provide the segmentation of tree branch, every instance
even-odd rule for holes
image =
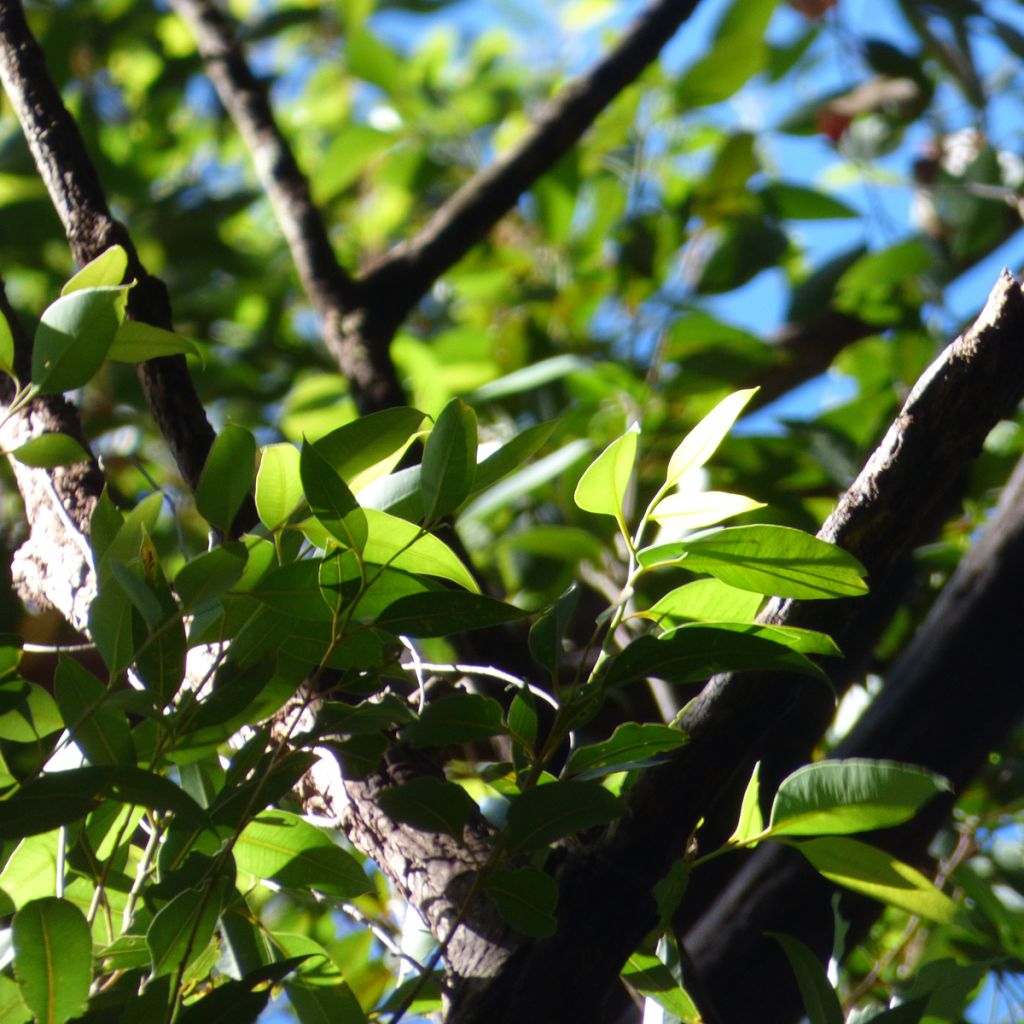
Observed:
[[[146,272],[126,228],[112,217],[102,187],[77,126],[65,106],[47,68],[43,52],[28,27],[20,0],[0,0],[0,78],[19,120],[38,169],[64,227],[75,261],[82,266],[116,243],[124,247],[130,259],[125,279],[137,282],[128,295],[128,317],[167,329],[172,330],[170,301],[164,283]],[[146,400],[186,483],[194,489],[214,437],[183,357],[174,355],[138,364],[138,374]]]
[[[560,875],[559,929],[553,937],[524,944],[480,996],[461,1005],[452,1019],[459,1023],[601,1019],[602,1007],[623,963],[658,920],[652,888],[682,855],[699,821],[735,777],[747,778],[754,761],[763,756],[808,688],[784,676],[758,673],[715,677],[689,707],[681,724],[691,741],[664,765],[645,772],[632,792],[625,816],[599,840],[570,857]],[[945,500],[959,469],[977,454],[991,426],[1014,409],[1024,391],[1024,293],[1010,275],[1004,271],[975,327],[951,344],[917,384],[889,432],[818,535],[840,543],[863,562],[874,580],[916,543],[921,522]],[[839,635],[853,601],[774,601],[767,620],[820,629]],[[595,934],[603,936],[599,951],[586,938]]]
[[[640,75],[696,7],[697,0],[654,0],[629,28],[617,45],[588,72],[570,83],[537,114],[533,126],[521,142],[478,173],[444,203],[418,235],[397,245],[367,274],[362,283],[365,308],[397,326],[435,281],[484,237],[530,187],[570,150],[610,102]]]
[[[345,316],[358,305],[356,286],[338,262],[322,216],[312,198],[310,186],[275,119],[265,85],[254,76],[227,17],[221,13],[212,0],[171,0],[171,6],[190,28],[217,93],[248,147],[258,176],[270,200],[286,240],[304,290],[322,320],[325,344],[351,385],[356,405],[364,412],[402,401],[403,392],[386,345],[368,347],[360,334],[344,330]]]

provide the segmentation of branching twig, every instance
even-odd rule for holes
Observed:
[[[0,78],[18,117],[38,169],[64,227],[74,258],[80,265],[88,262],[114,244],[122,245],[130,257],[126,279],[137,281],[128,298],[128,317],[166,329],[172,329],[170,303],[164,283],[146,272],[126,228],[111,215],[103,189],[74,119],[70,116],[50,75],[41,48],[28,27],[20,0],[0,0]],[[148,404],[185,481],[194,489],[214,436],[182,356],[154,359],[138,366],[139,376]]]

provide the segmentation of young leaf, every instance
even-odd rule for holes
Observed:
[[[440,414],[425,444],[421,468],[420,486],[422,495],[424,520],[430,522],[454,512],[471,490],[476,465],[477,431],[476,415],[471,408],[459,399],[452,399]]]
[[[511,605],[483,595],[453,590],[430,591],[403,596],[380,612],[374,622],[375,626],[395,634],[419,638],[445,636],[495,626],[523,617],[526,613]]]
[[[125,289],[118,287],[102,287],[76,291],[58,299],[45,310],[35,333],[32,360],[32,380],[42,393],[57,393],[82,387],[95,375],[107,354],[121,320],[126,294]]]
[[[791,842],[824,877],[837,884],[913,914],[941,924],[952,924],[958,916],[956,904],[918,871],[881,850],[856,840],[839,836],[834,836]]]
[[[76,439],[63,433],[47,433],[31,439],[9,453],[24,465],[37,468],[52,468],[90,460],[90,456]]]
[[[581,781],[600,777],[614,772],[628,770],[657,763],[658,756],[683,746],[689,738],[680,730],[666,725],[654,724],[624,723],[616,728],[613,734],[608,740],[576,749],[571,755],[566,770],[567,774]]]
[[[331,534],[346,547],[361,553],[366,543],[368,534],[367,518],[351,491],[331,465],[314,446],[304,441],[300,455],[300,475],[307,499],[314,514]]]
[[[719,446],[747,404],[756,392],[757,388],[738,391],[728,396],[716,405],[687,435],[677,447],[670,458],[666,478],[666,486],[673,486],[685,472],[704,465]]]
[[[490,875],[484,887],[484,891],[497,907],[501,915],[512,927],[526,935],[540,937],[551,935],[556,929],[554,913],[558,897],[557,885],[549,875],[540,869],[530,866],[517,869],[497,871]]]
[[[473,801],[461,786],[445,780],[424,776],[400,785],[382,790],[378,799],[381,808],[390,817],[426,831],[444,833],[461,840],[466,822],[475,808]]]
[[[197,509],[209,523],[226,533],[230,531],[233,520],[252,488],[255,467],[256,443],[251,433],[240,426],[229,424],[218,435],[212,446],[202,471],[195,495]]]
[[[120,324],[106,356],[113,361],[135,363],[172,355],[194,355],[202,360],[202,352],[192,340],[176,333],[141,321],[127,320]]]
[[[88,924],[82,912],[67,900],[50,897],[28,902],[15,914],[11,929],[15,972],[22,998],[37,1020],[60,1024],[80,1014],[87,999],[92,978],[92,940]]]
[[[104,684],[78,662],[62,654],[56,670],[54,690],[58,705],[74,740],[92,764],[134,764],[136,758],[134,745],[127,717],[123,711],[107,699],[107,690]]]
[[[947,781],[923,768],[891,762],[860,759],[818,762],[804,766],[783,780],[774,800],[769,825],[773,835],[796,835],[847,834],[894,826],[909,819],[934,796],[950,788]]]
[[[762,594],[805,599],[859,596],[867,592],[863,577],[866,571],[857,560],[842,549],[799,530],[781,526],[755,525],[717,529],[685,541],[645,549],[639,553],[639,562],[645,566],[676,559],[690,571],[707,573],[734,587]]]
[[[597,783],[572,781],[555,781],[529,789],[515,797],[509,809],[507,821],[509,849],[513,851],[528,851],[542,848],[559,839],[583,830],[610,822],[621,813],[622,808],[618,798]]]
[[[725,519],[765,506],[760,502],[742,495],[716,491],[699,491],[669,494],[656,505],[651,514],[653,520],[668,526],[675,530],[696,530],[715,525]]]
[[[299,466],[300,460],[299,450],[291,443],[277,443],[261,448],[259,468],[257,472],[255,490],[255,503],[261,522],[271,531],[281,527],[303,499],[303,492]]]
[[[575,504],[582,510],[597,514],[611,515],[622,521],[623,506],[636,455],[639,432],[639,427],[635,425],[609,445],[586,469],[578,482],[574,495]]]
[[[272,880],[283,886],[302,890],[312,888],[345,899],[355,898],[373,890],[371,883],[355,858],[331,840],[325,832],[296,815],[282,811],[273,810],[261,814],[245,826],[233,851],[238,869],[259,878]]]
[[[127,253],[121,245],[113,245],[84,266],[66,282],[61,291],[62,296],[67,295],[74,291],[90,288],[119,286],[123,282],[128,263]]]
[[[402,731],[403,739],[415,748],[443,746],[487,738],[505,731],[501,705],[495,700],[479,695],[458,692],[429,703],[418,720]]]
[[[763,816],[760,807],[760,784],[759,775],[761,762],[759,760],[755,765],[743,796],[737,827],[727,841],[727,844],[744,844],[754,837],[760,835],[764,830]]]
[[[813,952],[800,941],[788,935],[776,933],[769,933],[780,945],[789,961],[797,980],[809,1024],[843,1024],[843,1014],[839,998],[829,982],[825,969]]]

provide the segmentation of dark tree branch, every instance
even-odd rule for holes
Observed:
[[[574,80],[539,112],[530,131],[519,144],[479,172],[440,207],[418,236],[398,244],[367,274],[362,283],[365,308],[396,327],[436,281],[488,233],[534,183],[568,153],[603,110],[642,73],[695,8],[698,0],[654,0],[620,39],[619,43],[587,73]]]
[[[42,50],[29,30],[20,0],[0,0],[0,78],[18,117],[38,169],[64,227],[75,261],[82,266],[116,243],[124,247],[130,259],[125,279],[137,281],[129,293],[127,309],[130,318],[172,330],[170,300],[163,282],[149,274],[142,265],[126,227],[112,217],[102,187],[77,126],[64,105],[59,92],[48,71]],[[138,374],[146,399],[184,479],[194,489],[214,436],[182,356],[160,358],[138,365]]]
[[[364,412],[402,401],[402,389],[385,345],[368,348],[361,333],[344,330],[347,315],[357,306],[356,286],[337,261],[321,212],[313,201],[309,184],[275,119],[266,88],[252,72],[231,25],[212,0],[171,0],[172,9],[189,25],[221,101],[237,127],[252,156],[256,171],[272,204],[305,291],[322,320],[325,345],[350,383],[357,406]]]
[[[884,691],[834,753],[835,757],[884,757],[922,765],[944,774],[959,792],[984,765],[989,753],[1024,716],[1024,691],[1019,684],[1019,641],[1020,581],[1024,572],[1024,463],[1021,459],[1003,491],[992,520],[979,541],[967,552],[910,644],[888,672]],[[830,886],[810,877],[802,858],[769,845],[756,853],[713,907],[686,935],[700,976],[737,1020],[743,1018],[739,990],[758,993],[758,1000],[777,1009],[771,1019],[789,1024],[802,1014],[800,1004],[782,969],[772,976],[772,953],[762,941],[764,932],[784,927],[827,957],[831,941]],[[939,802],[913,827],[882,838],[883,846],[904,859],[918,861],[925,857],[930,839],[948,811],[948,802]],[[880,904],[851,900],[843,910],[861,936],[881,911]]]
[[[522,945],[495,981],[478,997],[460,1006],[452,1019],[459,1022],[598,1020],[621,965],[658,920],[652,889],[685,850],[699,820],[736,777],[747,778],[754,761],[772,749],[774,739],[807,692],[806,685],[783,676],[753,673],[715,677],[688,709],[682,723],[691,741],[664,765],[645,772],[632,792],[626,814],[606,835],[569,858],[560,875],[559,929],[553,937]],[[943,504],[961,468],[977,454],[991,426],[1014,410],[1024,390],[1024,293],[1005,271],[974,328],[950,345],[915,386],[896,422],[818,535],[841,544],[863,562],[874,580],[917,543],[920,526],[932,509]],[[851,610],[851,601],[802,602],[775,601],[768,620],[821,629],[841,636],[843,622]],[[601,935],[599,947],[587,937]]]

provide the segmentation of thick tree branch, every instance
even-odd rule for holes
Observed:
[[[124,247],[130,259],[125,280],[136,280],[128,299],[128,316],[168,330],[172,329],[170,301],[164,283],[146,272],[125,226],[112,217],[102,187],[77,126],[65,106],[47,68],[44,55],[28,26],[20,0],[0,0],[0,78],[18,117],[38,169],[64,227],[75,261],[82,266],[116,243]],[[214,436],[182,356],[172,356],[138,364],[138,374],[149,407],[187,484],[194,489]]]
[[[524,944],[481,996],[462,1005],[452,1019],[460,1022],[597,1020],[620,967],[658,919],[651,889],[685,851],[699,820],[735,777],[747,777],[754,761],[772,748],[773,738],[806,692],[806,685],[776,674],[715,677],[688,709],[682,724],[691,739],[667,764],[644,773],[632,793],[626,815],[605,836],[569,859],[560,875],[559,931],[551,938]],[[945,499],[960,469],[975,456],[992,425],[1013,411],[1024,391],[1024,293],[1005,271],[974,328],[953,342],[918,382],[886,437],[819,533],[859,557],[874,580],[916,543],[920,525]],[[843,621],[851,610],[849,601],[805,602],[775,601],[768,620],[826,630],[841,637]],[[599,951],[587,938],[602,935]]]
[[[337,261],[321,212],[313,201],[309,184],[275,119],[266,88],[252,72],[231,25],[212,0],[171,0],[172,9],[189,25],[221,101],[237,127],[251,155],[260,180],[272,204],[305,291],[323,322],[324,343],[350,382],[357,406],[364,412],[402,401],[402,390],[386,345],[367,347],[361,334],[343,329],[347,314],[358,305],[355,285]]]
[[[1020,582],[1024,568],[1024,463],[1021,459],[1003,491],[990,524],[943,589],[915,637],[886,675],[885,689],[833,756],[885,757],[926,766],[945,775],[959,792],[984,765],[989,753],[1024,716],[1024,691],[1019,684],[1019,628]],[[801,858],[766,846],[742,869],[711,910],[689,931],[686,940],[700,975],[715,994],[715,1003],[741,1020],[743,1000],[736,997],[741,987],[775,1009],[772,1020],[793,1022],[803,1013],[798,998],[780,966],[761,936],[782,926],[827,956],[831,943],[830,888],[819,879],[810,879]],[[901,830],[882,843],[903,859],[917,861],[926,856],[928,843],[949,807],[945,802],[930,810],[916,828]],[[856,900],[844,909],[861,935],[881,911],[880,904]]]
[[[642,73],[695,8],[698,0],[654,0],[630,27],[615,47],[588,72],[570,83],[537,114],[533,126],[520,143],[478,173],[441,206],[418,236],[398,244],[367,274],[363,282],[365,308],[396,326],[442,274],[456,264],[473,246],[480,242],[531,186],[569,152],[602,111]]]

